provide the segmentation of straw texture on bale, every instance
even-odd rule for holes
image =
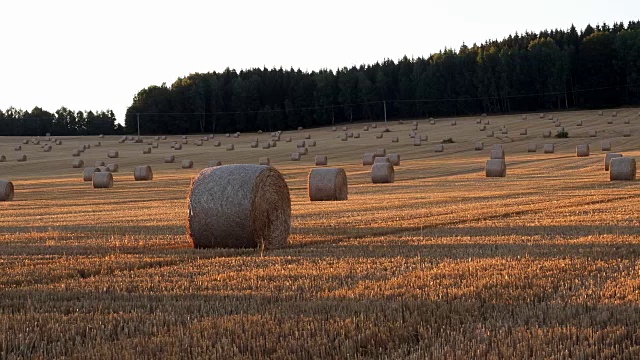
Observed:
[[[268,157],[263,157],[259,158],[259,165],[270,165],[270,158]]]
[[[259,145],[260,144],[256,141],[252,141],[254,142],[251,142],[250,147],[253,148],[257,148]]]
[[[341,138],[341,141],[347,141],[348,139],[348,138],[347,134],[342,134],[340,138]]]
[[[110,173],[111,172],[118,172],[119,168],[119,165],[116,163],[110,163],[106,165],[106,166]]]
[[[491,159],[486,161],[485,168],[485,173],[486,177],[506,177],[506,164],[504,159]]]
[[[485,125],[490,125],[490,120],[486,120],[482,123]]]
[[[164,162],[167,163],[173,163],[175,160],[175,156],[173,155],[166,155],[164,159]]]
[[[27,155],[25,154],[21,154],[17,156],[16,161],[20,162],[24,162],[27,161]]]
[[[363,155],[362,162],[363,166],[372,165],[373,165],[375,158],[375,157],[374,153],[366,153]]]
[[[618,157],[616,158],[612,158],[610,162],[609,167],[610,180],[635,180],[637,171],[636,168],[636,162],[635,158],[627,157]]]
[[[576,146],[576,156],[579,157],[588,157],[590,153],[590,149],[588,144],[580,144]]]
[[[610,151],[612,146],[611,143],[611,141],[607,140],[601,142],[601,151]]]
[[[501,131],[502,134],[508,134],[508,130],[507,128],[503,128]]]
[[[543,151],[545,153],[554,153],[555,149],[555,148],[554,144],[544,144]]]
[[[598,112],[599,117],[600,116],[603,116],[604,114],[604,113],[602,110]]]
[[[393,165],[390,163],[374,163],[371,169],[371,179],[372,183],[393,183],[395,179],[395,173]]]
[[[442,144],[439,144],[435,145],[434,151],[437,152],[443,152],[444,150],[444,145]]]
[[[475,122],[477,124],[481,124],[482,123],[481,119],[476,119]]]
[[[189,169],[193,167],[193,161],[191,160],[183,160],[181,164],[181,167],[184,169]]]
[[[612,117],[617,117],[617,111],[615,111],[612,113]]]
[[[400,164],[400,154],[396,153],[391,153],[387,155],[387,157],[392,165],[395,166],[399,166]]]
[[[100,169],[97,167],[86,167],[83,171],[83,181],[92,181],[93,175],[94,173],[99,172],[100,172]]]
[[[504,150],[500,149],[494,149],[490,151],[490,159],[504,159],[505,157]]]
[[[262,246],[266,248],[278,248],[287,246],[291,223],[291,201],[288,187],[282,175],[273,167],[257,165],[227,165],[202,170],[192,182],[188,197],[189,209],[187,232],[195,248],[254,248]]]
[[[412,125],[412,130],[414,130],[414,131],[418,129],[418,125],[417,124],[413,124],[415,125]]]
[[[107,151],[107,157],[110,158],[118,158],[119,156],[119,152],[116,150],[111,150]]]
[[[346,173],[343,168],[317,168],[310,170],[308,178],[308,194],[310,201],[345,201],[348,197],[348,185]]]
[[[607,153],[606,155],[605,153],[604,164],[604,169],[605,171],[609,171],[610,163],[613,158],[616,158],[623,157],[623,155],[619,153]]]
[[[369,127],[368,126],[364,126],[363,129],[363,131],[368,131],[369,129]]]
[[[226,151],[230,151],[234,150],[234,145],[232,144],[228,144],[226,147]]]
[[[14,186],[12,182],[7,180],[0,180],[0,201],[9,201],[13,200],[14,196]]]
[[[482,142],[476,142],[474,147],[475,151],[480,151],[484,149],[484,143]]]
[[[294,161],[299,161],[301,157],[301,154],[297,152],[295,152],[291,154],[291,160]]]
[[[92,182],[93,188],[112,188],[113,186],[113,175],[109,172],[94,172],[92,178]]]
[[[325,155],[317,155],[315,158],[315,162],[316,166],[326,166],[328,163],[328,157]]]
[[[149,181],[153,180],[153,172],[151,166],[147,165],[144,165],[140,166],[136,166],[134,169],[134,180],[137,181]]]
[[[379,163],[391,163],[389,158],[386,156],[382,157],[376,157],[374,161],[374,164]]]
[[[221,161],[217,160],[212,160],[208,162],[208,167],[213,167],[220,166],[222,165]]]
[[[530,143],[528,146],[527,151],[530,152],[536,152],[537,150],[537,144],[534,143]]]

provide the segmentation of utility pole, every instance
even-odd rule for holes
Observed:
[[[384,120],[386,124],[387,121],[386,106],[386,101],[383,101],[384,111]]]
[[[136,116],[137,114],[137,125],[138,135],[138,139],[140,136],[140,120],[139,115],[141,114],[137,113]]]

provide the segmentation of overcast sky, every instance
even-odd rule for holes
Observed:
[[[587,24],[626,22],[640,18],[640,1],[603,0],[509,1],[505,0],[393,1],[293,1],[277,0],[265,1],[233,0],[224,2],[185,0],[175,1],[7,0],[0,3],[0,109],[4,110],[11,106],[28,110],[38,105],[51,112],[63,106],[76,110],[114,110],[119,122],[123,122],[124,114],[137,91],[151,85],[170,84],[178,78],[197,72],[223,71],[227,66],[238,70],[255,67],[291,67],[309,71],[325,68],[334,69],[352,65],[371,64],[386,58],[397,60],[405,54],[410,57],[427,56],[446,47],[458,49],[463,42],[469,45],[491,39],[502,39],[512,33],[556,28],[567,29],[573,24],[580,30]]]

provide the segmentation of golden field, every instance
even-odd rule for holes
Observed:
[[[486,117],[496,137],[488,138],[473,118],[437,119],[436,126],[419,119],[418,133],[430,136],[427,143],[417,147],[409,136],[412,121],[386,123],[391,132],[376,140],[382,126],[363,132],[363,124],[347,124],[362,137],[340,142],[341,127],[284,132],[276,149],[249,148],[254,137],[266,142],[270,134],[242,134],[238,139],[217,135],[199,148],[191,143],[201,135],[191,135],[181,151],[170,149],[171,136],[148,155],[141,154],[145,144],[117,144],[118,137],[66,137],[47,154],[37,145],[23,145],[23,151],[13,151],[23,138],[0,138],[0,151],[8,160],[0,164],[0,178],[14,181],[15,201],[0,203],[0,359],[100,358],[137,359],[143,358],[404,359],[546,358],[553,359],[636,359],[640,357],[640,181],[609,182],[599,141],[611,139],[614,151],[640,160],[640,109],[620,109],[612,125],[609,110],[601,117],[594,111],[549,114],[542,120],[535,114]],[[189,180],[214,159],[229,163],[255,163],[266,155],[287,180],[292,200],[292,227],[289,248],[265,251],[214,249],[192,250],[185,229]],[[350,180],[348,202],[308,202],[306,177],[318,154],[329,156],[329,166],[344,167]],[[99,160],[120,164],[112,189],[94,189],[82,179],[82,169],[73,169],[71,152],[83,143],[93,145],[80,156],[89,167]],[[362,154],[382,147],[402,155],[394,184],[370,184],[369,167],[361,165]],[[485,178],[484,164],[494,143],[504,144],[507,166],[507,178]],[[318,143],[298,162],[290,161],[290,154],[307,133]],[[557,131],[549,118],[556,115],[570,135],[568,139],[541,138],[544,130]],[[140,183],[133,180],[133,166],[151,164],[155,180]],[[590,157],[576,158],[576,144],[591,144]],[[434,145],[451,136],[454,142],[435,154]],[[555,154],[542,153],[544,143],[556,143]],[[194,169],[180,169],[182,159],[194,160]],[[176,154],[176,164],[163,163],[166,154]],[[119,150],[119,159],[107,159],[106,151]],[[538,143],[537,153],[526,152],[530,142]],[[14,161],[18,152],[30,158],[24,163]],[[473,151],[477,140],[485,143],[484,151]],[[509,135],[499,134],[501,124],[509,128]],[[235,151],[224,151],[227,143],[235,143]],[[631,129],[632,137],[622,137],[623,129]],[[588,130],[598,130],[598,137],[588,137]],[[213,147],[212,140],[221,140],[222,147]],[[529,135],[517,135],[526,127]]]

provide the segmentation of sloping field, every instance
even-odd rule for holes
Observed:
[[[342,123],[335,132],[328,128],[284,132],[275,149],[250,148],[249,143],[257,137],[263,144],[271,134],[243,134],[238,138],[219,135],[198,147],[192,143],[202,135],[191,135],[181,151],[169,147],[181,137],[173,135],[143,156],[147,144],[117,143],[119,137],[66,137],[47,154],[37,145],[22,145],[22,151],[13,150],[24,139],[0,137],[0,151],[8,160],[0,164],[0,179],[12,180],[16,189],[14,202],[0,202],[0,359],[27,358],[279,358],[384,358],[395,359],[454,358],[610,358],[633,359],[640,358],[640,181],[610,182],[604,167],[600,141],[612,140],[612,151],[640,159],[640,109],[620,109],[616,118],[590,111],[539,115],[485,117],[496,136],[487,137],[474,117],[453,119],[419,120],[417,133],[428,135],[428,141],[417,147],[409,136],[412,121],[381,123],[365,132],[362,124],[345,125],[362,137],[340,141]],[[292,231],[290,248],[269,251],[192,249],[185,233],[189,180],[214,159],[225,163],[254,163],[266,155],[287,180],[292,198]],[[306,177],[319,154],[329,156],[329,166],[345,167],[349,181],[348,202],[308,202]],[[88,167],[100,160],[120,164],[113,189],[94,189],[82,179],[82,169],[71,168],[72,151],[84,143],[93,145],[80,156]],[[402,155],[394,184],[371,184],[369,166],[362,166],[362,155],[380,148]],[[507,166],[507,178],[485,178],[484,164],[494,143],[504,144]],[[299,161],[290,161],[290,155],[307,133],[318,143]],[[134,166],[151,164],[155,176],[152,182],[133,181]],[[557,132],[550,118],[556,116],[570,135],[568,139],[542,138],[543,131]],[[575,146],[590,143],[592,156],[576,158]],[[435,154],[434,145],[449,137],[456,141]],[[556,144],[555,154],[542,153],[544,143]],[[194,160],[194,169],[180,169],[182,159]],[[107,159],[107,150],[119,150],[119,159]],[[168,153],[177,156],[173,165],[162,162]],[[15,162],[16,154],[27,154],[28,162]],[[538,143],[538,152],[527,153],[529,143]],[[473,151],[477,141],[484,141],[484,151]],[[235,151],[224,150],[228,143],[235,143]],[[386,125],[391,131],[375,139]],[[597,137],[589,137],[589,130],[597,130]]]

